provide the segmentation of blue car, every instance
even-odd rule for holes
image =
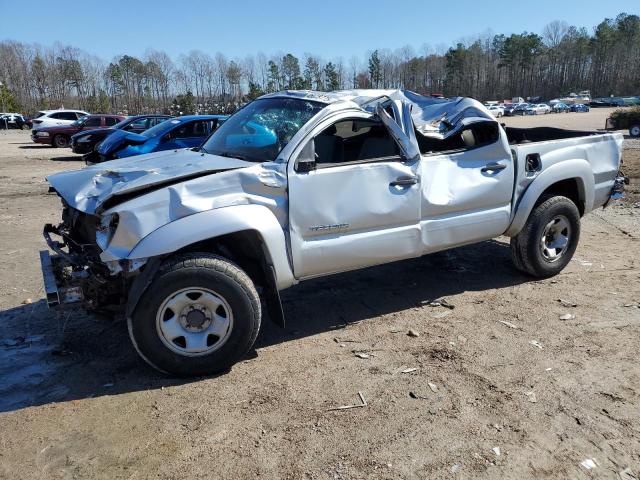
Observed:
[[[97,146],[96,150],[99,155],[99,162],[165,150],[199,147],[218,126],[228,117],[221,115],[192,115],[171,118],[139,134],[120,130],[115,131]]]
[[[570,107],[571,112],[589,112],[590,108],[588,105],[584,104],[575,104]]]

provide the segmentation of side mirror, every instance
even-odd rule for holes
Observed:
[[[300,153],[295,163],[295,171],[299,173],[308,173],[316,169],[316,163],[315,144],[313,139],[307,143]]]

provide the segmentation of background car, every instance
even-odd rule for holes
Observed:
[[[141,133],[152,127],[157,125],[170,118],[170,115],[151,114],[149,115],[142,115],[129,117],[116,124],[109,128],[104,128],[88,130],[84,130],[76,134],[71,137],[71,147],[74,153],[86,155],[93,157],[97,155],[94,151],[96,145],[117,130],[122,130],[137,133]],[[85,158],[86,161],[94,162],[95,158]]]
[[[551,112],[551,108],[550,106],[546,104],[541,103],[539,104],[532,104],[526,109],[527,114],[531,114],[535,115],[542,114],[547,114]]]
[[[499,118],[503,116],[504,114],[504,109],[502,106],[498,105],[492,105],[488,107],[487,107],[494,117]]]
[[[61,109],[59,110],[43,110],[38,112],[32,119],[33,124],[33,128],[37,130],[46,127],[60,125],[69,125],[84,116],[89,115],[89,113],[81,110],[67,110]]]
[[[573,112],[589,112],[590,110],[590,106],[585,104],[575,104],[570,107],[570,111]]]
[[[506,115],[511,116],[526,115],[527,113],[527,109],[529,108],[529,104],[525,103],[519,103],[521,104],[517,104],[511,109],[508,112],[508,114],[506,110],[505,113]]]
[[[29,129],[31,125],[29,121],[23,115],[16,113],[2,113],[0,116],[0,128],[3,129]]]
[[[567,104],[560,102],[553,105],[552,111],[555,113],[567,113],[571,111],[570,107]]]
[[[69,147],[71,136],[83,130],[112,127],[125,118],[123,116],[115,115],[101,114],[99,115],[88,115],[83,117],[68,125],[60,125],[41,128],[37,130],[32,130],[32,139],[35,143],[48,144],[57,147]]]
[[[189,116],[174,117],[155,126],[139,134],[134,133],[123,130],[116,130],[97,146],[96,150],[99,155],[98,161],[103,161],[159,151],[186,148],[199,147],[204,141],[227,117],[222,115],[193,115]]]

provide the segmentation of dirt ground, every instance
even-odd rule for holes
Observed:
[[[534,281],[512,268],[506,238],[407,261],[311,281],[283,292],[287,329],[266,323],[253,353],[223,376],[180,381],[158,376],[139,360],[129,342],[124,323],[86,315],[81,312],[56,313],[46,310],[37,251],[46,247],[41,235],[42,224],[59,220],[59,199],[46,191],[45,174],[83,167],[78,157],[64,150],[32,145],[28,132],[0,132],[0,479],[179,479],[186,478],[433,479],[616,478],[625,468],[640,476],[640,224],[639,219],[640,143],[625,141],[625,168],[633,172],[632,199],[586,216],[577,253],[564,272],[551,280]],[[605,109],[588,113],[505,119],[511,125],[547,125],[591,129],[604,126]],[[429,306],[428,300],[444,297],[455,309]],[[330,408],[360,403],[359,391],[368,404],[363,407],[337,411]],[[580,465],[593,458],[593,470]],[[420,336],[406,335],[411,328]]]

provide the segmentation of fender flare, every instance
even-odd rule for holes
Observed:
[[[250,230],[256,231],[261,237],[267,254],[266,263],[273,268],[277,289],[282,290],[296,283],[289,261],[288,253],[284,231],[273,213],[266,206],[249,204],[225,207],[201,212],[180,218],[157,229],[141,240],[132,250],[127,257],[128,260],[143,259],[169,255],[191,244],[236,232]]]
[[[574,159],[560,162],[550,166],[540,173],[527,188],[515,208],[515,214],[509,227],[503,235],[510,236],[515,236],[521,231],[536,203],[544,191],[557,182],[573,179],[577,181],[580,197],[584,203],[584,213],[592,211],[594,199],[594,179],[591,165],[585,159]]]

